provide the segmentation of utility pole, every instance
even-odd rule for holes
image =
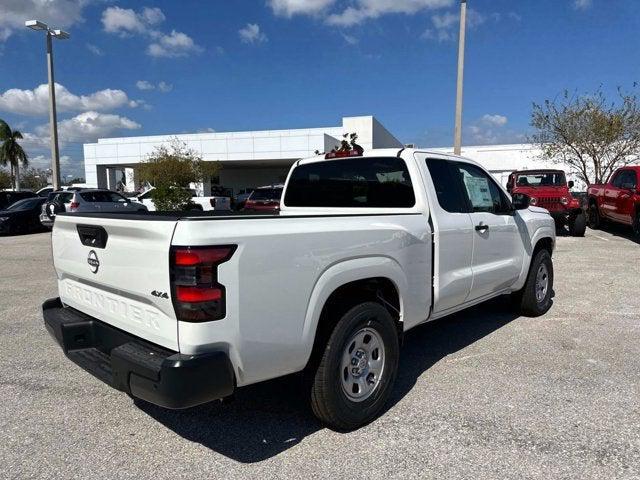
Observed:
[[[50,28],[45,24],[37,20],[25,21],[25,26],[36,31],[45,31],[46,37],[46,48],[48,76],[49,98],[50,127],[51,135],[51,153],[52,185],[55,191],[60,189],[60,168],[57,123],[55,92],[55,85],[53,61],[52,37],[63,40],[69,38],[69,34],[61,30],[55,30]]]
[[[52,39],[52,34],[48,31],[46,35],[47,51],[48,81],[49,91],[49,102],[51,146],[51,153],[52,161],[51,165],[52,171],[52,184],[54,191],[60,190],[60,170],[59,151],[57,125],[57,119],[55,93],[55,86],[53,62]]]
[[[457,87],[455,117],[454,144],[454,152],[457,156],[461,154],[462,140],[462,122],[463,100],[464,68],[465,46],[466,18],[467,0],[461,0],[460,21],[459,46],[458,57]]]

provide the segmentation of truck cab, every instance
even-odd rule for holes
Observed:
[[[630,226],[635,236],[640,239],[640,166],[628,166],[617,169],[611,176],[609,181],[605,184],[593,184],[588,187],[589,227],[596,229],[600,227],[604,220]]]
[[[586,228],[586,217],[581,207],[579,199],[573,197],[570,190],[574,187],[573,181],[567,182],[565,172],[561,170],[542,169],[538,170],[529,170],[515,171],[510,174],[506,188],[511,195],[520,194],[528,196],[531,204],[548,210],[556,223],[556,228],[561,232],[566,226],[572,236],[584,236]]]

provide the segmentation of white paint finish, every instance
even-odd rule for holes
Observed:
[[[142,221],[131,219],[100,219],[69,216],[54,224],[54,256],[56,269],[61,280],[68,278],[95,289],[85,304],[64,293],[65,284],[61,283],[63,296],[76,307],[125,330],[165,346],[178,344],[181,352],[191,354],[221,349],[229,354],[240,386],[298,371],[304,367],[309,356],[324,302],[335,289],[351,281],[374,277],[387,277],[396,287],[400,296],[401,318],[405,330],[428,320],[431,303],[432,261],[432,237],[427,218],[432,215],[435,232],[435,273],[434,318],[522,287],[535,242],[544,237],[555,239],[554,222],[544,210],[534,208],[513,213],[518,234],[514,236],[511,230],[487,253],[479,249],[481,257],[508,264],[510,268],[492,268],[489,276],[483,275],[482,266],[490,262],[480,262],[476,279],[474,267],[472,222],[470,214],[452,215],[436,207],[433,183],[424,163],[424,157],[433,154],[406,149],[402,153],[415,189],[416,206],[405,209],[378,209],[290,208],[283,204],[281,217],[231,217],[174,221]],[[223,320],[201,323],[177,322],[178,342],[171,303],[150,295],[151,290],[169,291],[169,245],[195,246],[229,244],[239,246],[232,258],[218,268],[218,280],[226,287],[227,315]],[[86,263],[87,248],[80,245],[75,227],[78,222],[103,225],[109,233],[109,245],[100,254],[102,274],[93,277]],[[133,322],[126,316],[100,311],[93,306],[92,296],[102,292],[135,307],[144,304],[161,312],[159,329],[144,320]],[[398,149],[366,151],[365,156],[397,156]],[[512,268],[512,250],[524,251],[521,268]],[[323,162],[325,157],[313,156],[300,163]]]
[[[95,146],[95,153],[96,151],[95,158],[99,161],[106,158],[110,160],[117,159],[118,156],[117,151],[117,145],[101,145],[99,144]]]
[[[125,219],[92,219],[75,216],[57,216],[52,235],[54,265],[59,279],[59,293],[63,302],[111,325],[158,344],[174,350],[178,349],[176,317],[170,300],[151,296],[151,290],[170,292],[169,277],[169,260],[168,249],[176,221],[133,222]],[[87,261],[91,248],[81,244],[76,227],[78,223],[103,226],[108,234],[107,249],[95,249],[100,264],[97,274],[92,273]]]

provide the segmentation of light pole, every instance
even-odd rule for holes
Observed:
[[[461,0],[460,23],[458,61],[457,88],[455,118],[454,143],[454,152],[457,156],[461,154],[462,138],[462,121],[463,99],[464,69],[465,44],[466,22],[466,18],[467,0]]]
[[[36,31],[46,31],[46,37],[47,60],[48,74],[49,98],[50,127],[51,137],[52,175],[52,183],[54,190],[59,190],[60,186],[60,167],[58,141],[57,122],[55,92],[55,84],[53,62],[52,37],[62,40],[67,39],[71,36],[68,33],[61,30],[49,28],[46,24],[37,20],[30,20],[25,22],[25,26]]]

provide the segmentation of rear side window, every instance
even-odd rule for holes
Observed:
[[[452,213],[464,213],[468,212],[468,208],[465,197],[458,183],[454,177],[450,161],[439,159],[427,159],[427,166],[434,184],[438,201],[441,207],[446,211]]]
[[[374,158],[370,157],[354,158],[324,161],[298,166],[292,173],[285,195],[285,205],[292,207],[335,207],[358,208],[409,208],[415,206],[415,197],[410,176],[405,163],[402,159],[395,157]]]

